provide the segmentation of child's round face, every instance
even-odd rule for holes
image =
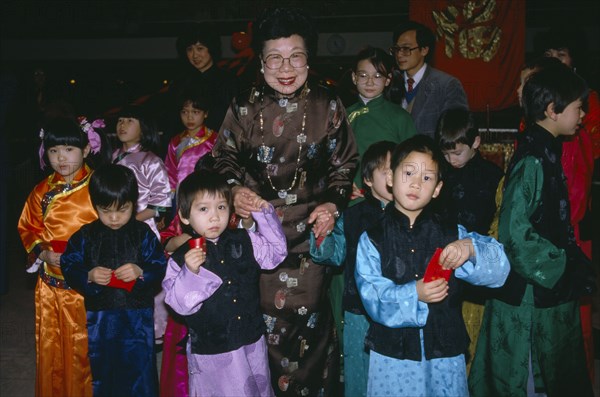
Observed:
[[[585,114],[582,108],[582,103],[580,99],[576,99],[578,100],[572,102],[560,113],[556,115],[556,120],[557,126],[556,130],[557,134],[555,135],[572,135],[576,133],[580,125]]]
[[[364,184],[370,187],[372,195],[377,199],[387,204],[389,202],[393,199],[392,193],[390,188],[387,183],[388,174],[392,173],[391,172],[390,167],[390,154],[388,153],[386,161],[384,165],[375,169],[372,176],[370,181],[365,180]]]
[[[388,185],[392,187],[393,197],[395,203],[395,207],[409,218],[412,224],[416,218],[427,204],[434,198],[438,196],[442,187],[442,182],[438,180],[438,164],[434,162],[430,154],[417,152],[411,152],[398,166],[388,178]]]
[[[386,86],[388,86],[390,82],[389,77],[378,72],[371,62],[368,60],[362,60],[357,63],[356,71],[352,73],[352,80],[361,96],[368,99],[376,98],[382,94]]]
[[[463,143],[456,143],[455,148],[450,150],[443,150],[444,156],[449,164],[454,168],[462,168],[475,156],[477,147],[479,146],[480,139],[481,138],[477,137],[473,145],[469,146]]]
[[[203,110],[194,108],[191,104],[187,103],[181,108],[180,114],[181,120],[187,131],[191,131],[195,132],[201,128],[204,124],[205,119],[207,116],[207,112]]]
[[[138,119],[134,118],[126,117],[119,117],[117,124],[117,133],[118,139],[122,142],[124,147],[127,149],[136,145],[141,141],[142,132],[141,131],[141,127]]]
[[[210,239],[218,238],[228,226],[230,215],[230,207],[225,197],[218,195],[211,195],[204,192],[199,192],[193,200],[190,211],[189,218],[185,218],[180,214],[181,222],[193,228],[195,232],[204,237]]]
[[[106,226],[113,230],[117,230],[129,222],[133,214],[133,203],[128,202],[121,206],[122,207],[117,207],[114,203],[108,207],[104,207],[96,206],[96,210],[98,214],[99,220]]]
[[[82,149],[76,146],[64,145],[58,145],[49,148],[47,151],[48,158],[51,166],[55,172],[61,175],[67,183],[71,183],[77,172],[82,168],[85,158],[89,153],[90,148],[89,145]]]

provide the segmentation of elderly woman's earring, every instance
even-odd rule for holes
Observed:
[[[309,65],[306,65],[306,68],[309,69]]]

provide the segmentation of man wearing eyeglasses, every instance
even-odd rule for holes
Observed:
[[[396,28],[393,34],[394,45],[390,48],[390,54],[394,56],[400,73],[394,76],[395,86],[390,95],[393,101],[401,104],[411,115],[418,133],[434,137],[438,119],[443,111],[454,108],[463,108],[468,109],[467,97],[459,80],[448,74],[429,66],[427,62],[434,52],[435,37],[432,31],[422,24],[412,21],[407,21]]]

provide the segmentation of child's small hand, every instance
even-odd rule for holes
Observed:
[[[466,239],[458,240],[451,243],[446,246],[441,253],[439,262],[444,269],[455,269],[461,266],[471,257],[475,255],[472,240],[467,237]]]
[[[256,196],[253,201],[253,204],[256,209],[256,211],[259,211],[264,208],[268,208],[268,201],[264,199],[259,196]]]
[[[237,186],[232,189],[233,203],[235,210],[239,217],[243,219],[247,218],[251,216],[251,212],[257,210],[256,203],[261,200],[260,196],[248,188],[239,186]]]
[[[135,280],[140,277],[143,273],[142,269],[138,265],[131,263],[127,263],[122,265],[114,271],[115,277],[125,282],[129,282]]]
[[[350,199],[351,200],[355,200],[355,199],[364,197],[364,190],[357,187],[358,186],[354,183],[353,183],[351,196]]]
[[[194,273],[198,274],[199,270],[202,265],[206,260],[206,253],[202,249],[198,248],[194,248],[189,250],[184,257],[187,268]]]
[[[88,272],[88,281],[90,281],[100,285],[106,285],[110,282],[112,271],[111,269],[100,266],[97,266]]]
[[[419,300],[426,303],[432,303],[439,302],[446,298],[448,294],[448,283],[443,279],[439,279],[426,283],[421,279],[419,279],[416,285],[418,297]]]
[[[60,266],[60,258],[62,254],[48,250],[45,250],[40,253],[39,258],[40,259],[45,262],[51,265],[58,266]]]

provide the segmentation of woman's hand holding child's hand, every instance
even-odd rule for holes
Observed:
[[[140,277],[143,273],[142,269],[138,265],[131,263],[126,263],[115,270],[114,273],[117,278],[125,282],[133,281]]]
[[[110,282],[112,271],[111,269],[100,266],[97,266],[88,272],[88,281],[93,282],[100,285],[106,285]]]
[[[416,284],[417,292],[419,300],[426,303],[432,303],[439,302],[446,298],[448,294],[448,283],[442,278],[426,283],[422,280],[424,279],[419,279]]]
[[[199,270],[202,265],[206,260],[206,253],[200,248],[193,248],[188,251],[184,256],[186,265],[189,270],[198,275]]]
[[[232,190],[234,210],[241,219],[247,219],[251,216],[251,212],[258,211],[268,206],[268,202],[248,188],[239,186],[235,186]]]
[[[336,213],[337,209],[336,205],[330,202],[326,202],[316,207],[310,215],[308,221],[309,225],[314,223],[312,230],[316,238],[323,236],[329,235],[333,230],[335,223],[336,219],[333,213]]]
[[[469,258],[474,256],[475,254],[474,248],[471,239],[467,238],[466,239],[458,240],[451,243],[446,246],[441,253],[439,262],[444,269],[455,269],[463,265]]]

